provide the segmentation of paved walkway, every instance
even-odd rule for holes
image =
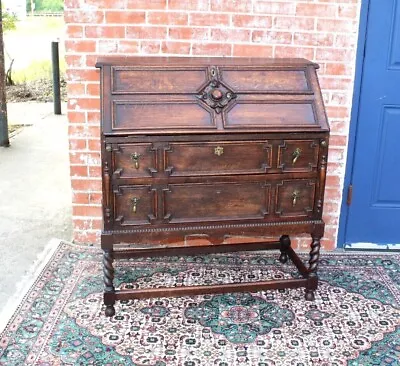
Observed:
[[[29,279],[42,258],[57,245],[60,239],[71,240],[72,234],[71,211],[71,196],[69,174],[67,130],[67,120],[65,114],[57,117],[53,113],[53,105],[49,103],[9,103],[8,108],[9,124],[28,125],[17,132],[10,140],[11,146],[7,148],[0,148],[0,314],[7,302],[12,296],[21,292],[23,279]],[[65,104],[62,111],[65,113]]]

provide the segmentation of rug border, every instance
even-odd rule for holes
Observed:
[[[5,331],[14,318],[19,308],[34,286],[42,273],[46,268],[62,245],[67,244],[74,245],[64,240],[53,238],[46,245],[43,250],[39,253],[34,261],[31,265],[26,273],[15,286],[14,294],[9,298],[0,313],[0,336]]]

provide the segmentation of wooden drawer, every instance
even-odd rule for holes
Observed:
[[[261,174],[266,172],[271,166],[271,146],[265,141],[244,141],[222,142],[170,143],[169,148],[165,151],[164,168],[167,174],[174,176],[222,175],[229,174]]]
[[[276,185],[275,202],[275,214],[281,217],[311,217],[313,213],[315,195],[316,183],[314,180],[304,179],[295,179],[291,180],[283,180]]]
[[[129,178],[150,177],[158,171],[156,170],[157,164],[157,154],[151,143],[138,143],[136,144],[118,144],[113,150],[113,157],[114,177],[119,178]]]
[[[312,171],[317,168],[319,149],[319,140],[284,140],[282,144],[279,145],[277,167],[284,172],[303,172]]]
[[[189,222],[197,222],[225,220],[262,219],[266,217],[269,213],[270,199],[271,189],[270,184],[263,182],[244,182],[240,183],[204,183],[182,184],[170,184],[164,191],[163,198],[165,219],[172,223]]]
[[[121,226],[130,225],[136,225],[151,224],[156,219],[157,213],[157,197],[156,190],[149,185],[142,186],[136,185],[138,186],[119,186],[115,192],[115,206],[114,210],[115,214],[115,222]]]

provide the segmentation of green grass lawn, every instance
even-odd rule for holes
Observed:
[[[51,61],[51,42],[59,39],[60,53],[60,65],[61,73],[65,72],[66,67],[64,59],[64,46],[65,30],[63,17],[28,17],[17,23],[16,29],[5,34],[6,70],[12,58],[14,60],[12,77],[14,82],[21,83],[45,78],[47,79],[51,78],[51,72],[52,68]]]
[[[35,36],[48,35],[51,31],[55,37],[62,37],[64,33],[64,21],[63,17],[42,17],[36,16],[34,17],[28,17],[22,21],[18,21],[17,26],[15,30],[9,32],[10,35],[21,36],[21,37],[28,36]]]

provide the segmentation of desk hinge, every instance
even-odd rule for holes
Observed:
[[[351,183],[348,187],[347,198],[347,205],[351,205],[352,201],[353,190],[353,186]]]

